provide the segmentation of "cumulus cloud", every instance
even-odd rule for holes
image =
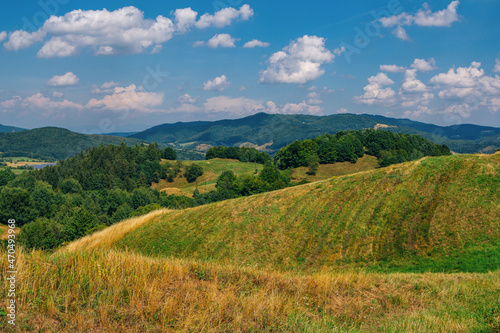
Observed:
[[[435,60],[433,59],[435,58],[432,58],[427,61],[423,59],[415,59],[411,66],[410,67],[422,72],[432,71],[433,70],[437,69]]]
[[[348,109],[344,108],[339,108],[336,112],[340,114],[347,113],[349,112]]]
[[[416,78],[417,69],[412,69],[410,70],[406,70],[405,73],[405,78],[401,86],[402,91],[406,93],[422,93],[427,91],[427,88],[425,84]]]
[[[218,96],[207,99],[203,106],[203,110],[208,113],[219,112],[230,113],[228,114],[240,116],[249,115],[261,112],[276,114],[321,114],[322,108],[316,105],[311,105],[303,101],[300,103],[288,103],[281,105],[277,105],[272,101],[265,101],[251,99],[243,97],[233,98],[225,96]]]
[[[143,89],[132,84],[127,87],[115,87],[113,93],[105,96],[101,99],[92,99],[87,103],[86,108],[93,109],[116,110],[135,110],[145,112],[159,111],[151,108],[163,104],[164,93],[144,92]]]
[[[395,103],[395,91],[391,88],[382,88],[385,86],[393,85],[395,82],[388,77],[385,73],[379,73],[375,76],[373,76],[368,79],[369,84],[363,88],[365,92],[362,96],[358,96],[354,98],[355,101],[362,104],[371,105],[389,105]]]
[[[403,40],[411,40],[404,27],[414,25],[426,27],[450,27],[454,22],[459,21],[460,17],[457,12],[459,1],[455,0],[450,3],[445,9],[436,12],[432,12],[428,4],[424,3],[423,8],[421,9],[414,15],[404,12],[400,14],[388,17],[383,17],[378,20],[382,25],[383,27],[390,28],[395,27],[393,34],[397,37]]]
[[[178,102],[182,104],[193,104],[197,102],[197,98],[195,98],[186,93],[178,98]]]
[[[500,73],[500,59],[498,58],[496,59],[495,60],[495,65],[493,71],[494,72]]]
[[[213,80],[209,80],[203,84],[203,90],[210,91],[222,91],[230,87],[231,83],[228,81],[226,76],[222,74],[222,76],[214,78]]]
[[[325,48],[325,39],[317,36],[308,36],[306,35],[293,41],[281,51],[274,53],[268,60],[269,64],[267,68],[259,73],[261,83],[293,83],[304,84],[321,77],[325,72],[320,65],[334,61],[335,55]]]
[[[84,109],[82,105],[67,100],[59,101],[54,101],[47,97],[45,97],[42,93],[38,93],[24,99],[18,96],[0,103],[0,109],[11,109],[18,108],[44,111],[51,110],[68,110],[72,109],[75,110],[79,110]]]
[[[6,31],[2,31],[1,33],[0,31],[0,42],[4,41],[7,37],[7,33]]]
[[[55,76],[50,79],[47,83],[48,86],[68,86],[75,85],[79,82],[79,78],[73,73],[71,72],[67,72],[67,73],[61,76]]]
[[[178,9],[174,10],[174,16],[175,26],[179,32],[184,32],[188,31],[191,27],[195,25],[198,13],[190,8]]]
[[[380,65],[380,71],[385,72],[392,72],[396,73],[397,72],[402,72],[407,68],[399,66],[395,65]]]
[[[65,95],[61,92],[54,91],[52,95],[54,96],[52,97],[61,98]]]
[[[249,5],[245,4],[238,10],[234,8],[224,8],[217,12],[213,15],[207,13],[201,16],[200,18],[195,24],[197,28],[202,29],[210,27],[214,27],[221,28],[227,26],[231,24],[233,20],[239,19],[243,20],[247,20],[254,15],[253,9]]]
[[[460,67],[456,69],[452,68],[446,73],[441,73],[431,78],[430,83],[443,90],[439,91],[439,96],[443,98],[452,98],[456,97],[461,98],[471,96],[476,93],[480,93],[486,89],[493,93],[500,88],[500,79],[497,75],[496,79],[484,75],[484,70],[480,68],[481,64],[478,62],[474,62],[468,67]]]
[[[243,5],[239,10],[232,8],[225,8],[213,14],[203,14],[197,22],[198,13],[189,8],[178,9],[173,12],[173,20],[160,15],[153,19],[146,19],[143,12],[132,6],[124,7],[114,11],[102,10],[74,10],[62,16],[51,15],[38,31],[30,32],[19,30],[7,34],[4,32],[0,33],[0,41],[8,36],[8,40],[3,44],[7,50],[13,51],[26,48],[38,42],[44,43],[36,55],[41,58],[65,57],[77,55],[85,49],[91,49],[95,55],[107,56],[121,54],[136,54],[145,52],[156,53],[161,50],[162,44],[170,40],[175,32],[183,33],[195,26],[201,29],[212,26],[217,27],[229,26],[235,19],[247,20],[254,15],[249,5]]]
[[[91,88],[91,93],[94,94],[103,94],[101,93],[109,94],[114,92],[114,88],[119,86],[121,84],[120,83],[112,81],[111,81],[103,83],[101,86],[93,85]]]
[[[215,36],[210,39],[207,43],[208,46],[212,48],[216,48],[220,47],[229,48],[235,47],[235,42],[240,39],[234,39],[231,35],[227,34],[216,34]]]
[[[246,48],[264,47],[266,47],[270,46],[270,43],[266,42],[263,42],[255,39],[246,43],[245,43],[243,47]]]

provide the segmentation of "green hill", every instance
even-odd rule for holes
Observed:
[[[177,147],[206,150],[208,145],[215,146],[250,146],[259,147],[273,153],[295,140],[310,139],[326,133],[334,134],[340,131],[365,129],[370,128],[381,128],[404,133],[418,134],[439,144],[445,144],[458,153],[476,153],[484,149],[494,153],[495,148],[500,148],[500,128],[464,124],[445,127],[408,120],[369,115],[340,114],[327,116],[289,115],[259,113],[251,116],[240,119],[214,121],[180,122],[173,124],[163,124],[129,136],[144,140],[175,145]]]
[[[114,245],[118,248],[133,250],[146,255],[175,257],[217,262],[223,264],[234,263],[283,270],[313,271],[343,267],[367,267],[375,270],[418,271],[460,271],[483,272],[500,268],[500,189],[500,154],[493,155],[453,156],[425,158],[421,160],[304,185],[254,196],[236,199],[166,214],[128,234]]]
[[[330,179],[291,188],[184,210],[161,210],[123,221],[72,243],[53,253],[20,250],[15,259],[20,263],[17,279],[16,302],[19,306],[17,321],[20,325],[11,332],[53,331],[62,332],[107,331],[130,332],[437,332],[498,332],[500,328],[500,254],[498,241],[500,237],[500,153],[493,155],[430,157],[417,161]],[[7,251],[0,248],[0,270],[8,271]],[[0,326],[7,327],[7,318],[0,307]],[[7,291],[0,288],[0,302],[7,302]],[[391,273],[391,271],[409,271],[417,273]],[[418,273],[424,271],[453,273]]]
[[[44,127],[20,132],[10,133],[0,133],[0,152],[4,153],[4,156],[26,156],[48,160],[64,159],[90,147],[113,144],[118,146],[122,141],[129,145],[139,144],[144,141],[136,139],[101,135],[89,135],[72,132],[66,129],[51,127]]]

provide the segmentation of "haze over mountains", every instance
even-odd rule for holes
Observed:
[[[62,128],[48,127],[30,130],[9,126],[0,125],[0,152],[28,154],[56,159],[66,158],[88,148],[105,144],[117,144],[124,142],[129,145],[152,142],[173,146],[178,149],[196,151],[203,153],[211,146],[243,146],[254,147],[272,154],[293,141],[312,138],[327,133],[333,134],[342,131],[372,128],[397,132],[416,134],[440,144],[447,144],[452,151],[459,153],[492,153],[500,147],[500,128],[465,124],[445,127],[408,120],[372,115],[341,114],[328,116],[290,115],[260,113],[240,119],[170,123],[158,125],[137,133],[111,133],[107,135],[91,135],[76,133]],[[189,154],[190,159],[204,158],[201,154]]]

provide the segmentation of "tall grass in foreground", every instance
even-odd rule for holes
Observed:
[[[283,332],[500,332],[500,271],[484,274],[393,274],[351,273],[299,275],[183,260],[147,258],[138,254],[100,249],[49,254],[36,251],[27,253],[18,248],[18,270],[17,289],[18,315],[16,329],[10,330],[5,317],[0,317],[1,332]],[[1,285],[6,285],[4,273],[7,269],[6,253],[2,251],[0,257]],[[3,308],[7,300],[7,292],[3,287],[0,291],[0,303]]]

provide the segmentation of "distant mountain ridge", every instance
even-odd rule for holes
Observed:
[[[101,135],[91,135],[76,133],[66,129],[54,127],[46,127],[12,133],[0,133],[0,151],[8,156],[27,156],[50,160],[63,159],[74,155],[88,148],[103,145],[113,144],[118,145],[124,142],[128,145],[140,144],[144,141],[138,139]]]
[[[466,124],[462,125],[442,126],[413,121],[408,119],[399,119],[373,115],[340,114],[327,116],[297,115],[289,115],[260,113],[244,118],[227,120],[211,121],[182,122],[159,125],[135,134],[128,137],[168,144],[178,147],[203,150],[208,145],[236,146],[252,144],[256,146],[262,146],[267,144],[267,149],[271,152],[275,152],[282,147],[296,140],[307,139],[327,133],[333,134],[340,131],[365,129],[370,128],[382,128],[397,132],[417,134],[441,144],[446,144],[454,151],[461,153],[474,153],[484,150],[493,152],[500,147],[500,128]]]
[[[0,133],[12,132],[16,132],[27,131],[27,129],[11,126],[1,125],[0,123]]]

